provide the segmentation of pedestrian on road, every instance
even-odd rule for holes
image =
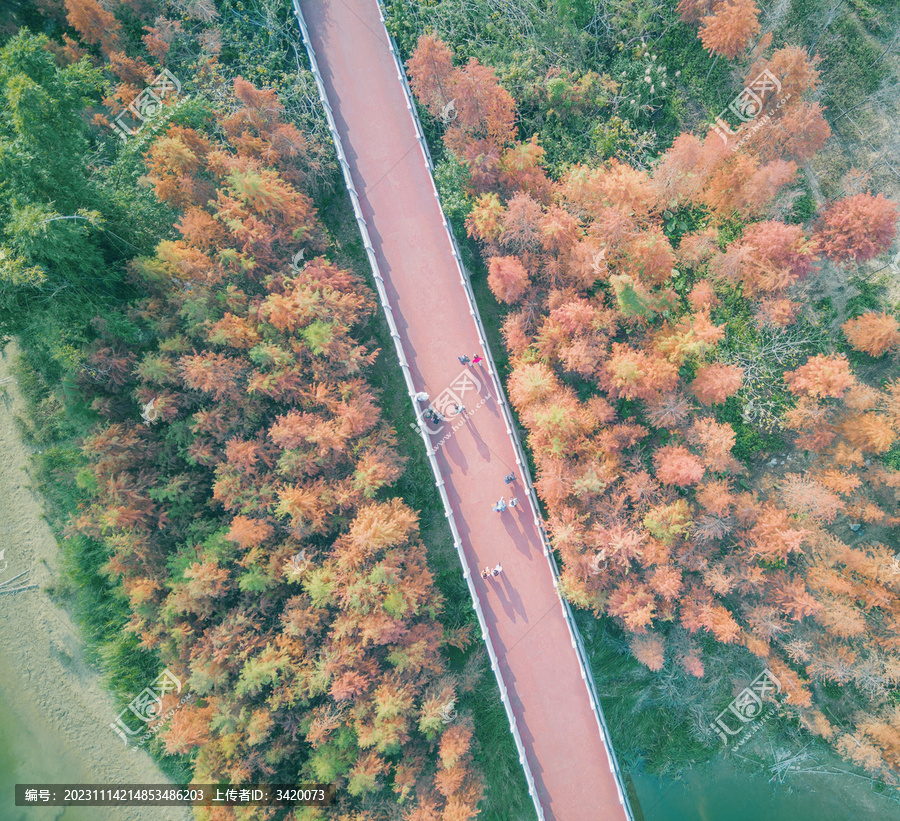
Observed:
[[[502,571],[502,567],[500,563],[498,561],[498,563],[491,571],[491,576],[498,576]]]
[[[491,570],[490,568],[486,566],[481,572],[481,577],[484,579],[488,578],[491,574]]]
[[[446,417],[439,411],[433,409],[432,414],[433,418],[436,422],[440,422],[445,421]]]
[[[472,361],[472,365],[477,365],[483,361],[483,357],[479,356],[481,355],[476,355]]]
[[[458,415],[464,412],[465,410],[465,406],[461,404],[458,404],[454,406],[454,415]]]
[[[505,484],[509,484],[515,481],[515,477],[514,473],[508,473],[504,478]]]
[[[518,501],[517,497],[512,497],[509,502],[509,507],[515,507],[518,505]]]
[[[465,355],[460,355],[462,356],[458,356],[458,359],[461,364],[466,365],[470,364],[471,361],[469,357]]]
[[[507,505],[502,496],[493,509],[496,512],[501,512],[506,509]]]
[[[427,402],[429,399],[429,395],[426,391],[421,391],[416,393],[414,397],[416,401],[421,402]]]

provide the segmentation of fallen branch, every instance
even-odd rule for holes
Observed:
[[[9,593],[13,593],[22,591],[39,587],[38,584],[27,585],[27,586],[10,589],[0,590],[0,594]]]
[[[25,571],[3,582],[0,582],[0,588],[4,587],[22,576],[23,576],[30,572],[30,570]]]

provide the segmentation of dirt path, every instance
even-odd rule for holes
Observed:
[[[145,751],[126,747],[108,726],[118,713],[95,672],[84,662],[81,641],[70,619],[40,588],[0,596],[0,762],[0,817],[5,821],[59,819],[63,821],[181,821],[191,814],[178,808],[15,808],[9,788],[16,783],[166,783],[166,779]],[[32,489],[27,469],[29,452],[15,425],[14,416],[24,414],[24,404],[15,383],[5,383],[0,390],[0,583],[28,569],[31,583],[48,586],[56,574],[58,551],[56,540],[42,516],[41,499]],[[0,354],[0,381],[11,376],[10,367],[17,353],[13,342]]]
[[[421,150],[375,0],[300,0],[303,11],[386,288],[415,386],[426,391],[448,418],[439,436],[432,438],[442,476],[489,629],[545,817],[567,821],[625,818],[607,749],[600,734],[537,527],[538,521],[516,467],[516,453],[485,369],[460,365],[456,356],[478,354],[479,338]],[[497,513],[491,507],[500,497],[519,496],[520,506]],[[495,578],[481,579],[477,569],[501,564],[504,571]],[[467,408],[454,416],[450,388]],[[516,472],[517,482],[507,486],[503,477]]]

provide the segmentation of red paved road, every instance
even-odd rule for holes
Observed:
[[[470,371],[482,384],[479,398],[472,391],[463,396],[469,418],[438,450],[437,457],[507,687],[546,817],[564,821],[625,819],[606,748],[600,734],[535,523],[535,516],[521,482],[505,486],[504,475],[516,470],[515,449],[492,393],[487,372],[476,367]],[[433,401],[462,371],[456,355],[479,353],[478,333],[443,224],[375,0],[301,0],[300,3],[378,260],[416,388],[428,391]],[[523,504],[500,513],[492,512],[494,501],[517,491]],[[477,569],[502,562],[503,573],[495,579],[481,580]]]

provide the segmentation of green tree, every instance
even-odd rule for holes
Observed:
[[[86,304],[98,303],[110,294],[114,279],[108,264],[116,256],[103,231],[108,206],[103,192],[90,175],[89,154],[92,148],[84,112],[106,84],[101,72],[85,60],[61,68],[47,49],[48,38],[21,32],[0,49],[0,284],[0,338],[30,330],[32,338],[43,337],[57,353],[65,347],[59,333],[46,333],[47,327],[73,328],[69,338],[78,338],[77,328],[85,326]],[[34,333],[36,323],[42,327],[42,333]],[[57,296],[66,290],[65,299]]]

